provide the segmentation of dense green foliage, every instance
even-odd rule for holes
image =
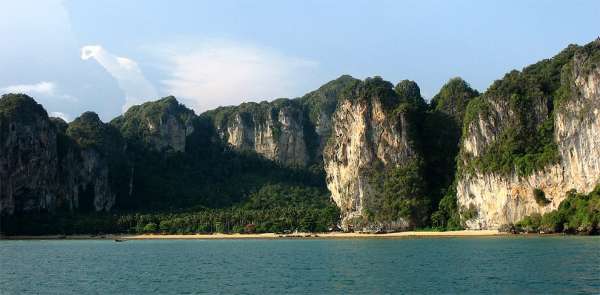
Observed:
[[[420,89],[416,82],[409,80],[401,80],[394,88],[394,90],[402,102],[403,102],[412,107],[415,111],[422,112],[427,106],[427,105],[420,92]]]
[[[88,151],[92,150],[99,155],[99,157],[106,161],[108,165],[108,175],[111,188],[119,200],[127,198],[130,173],[130,166],[129,159],[125,153],[126,143],[118,129],[111,125],[102,122],[96,113],[90,112],[86,112],[68,124],[66,129],[58,134],[58,145],[59,158],[61,158],[70,151]],[[91,191],[85,192],[79,198],[87,200],[80,200],[80,207],[85,207],[89,211],[93,210],[93,195]],[[57,128],[62,131],[62,126]],[[81,205],[87,202],[86,206]],[[87,210],[79,210],[83,212]],[[61,175],[66,173],[62,172]]]
[[[143,104],[130,107],[125,114],[112,120],[111,124],[119,129],[123,137],[128,139],[132,144],[141,145],[151,143],[152,138],[158,130],[151,128],[150,125],[156,126],[160,122],[164,121],[166,117],[172,114],[176,114],[177,120],[184,125],[192,121],[195,117],[194,112],[178,102],[174,96],[168,96],[156,101],[143,103]]]
[[[192,136],[188,144],[191,148],[185,153],[170,153],[164,154],[149,150],[139,150],[134,153],[135,169],[133,181],[134,187],[132,197],[122,204],[126,208],[160,208],[172,210],[182,208],[204,207],[217,208],[229,206],[244,200],[247,196],[260,189],[263,185],[272,184],[280,184],[286,186],[304,186],[325,192],[323,175],[298,168],[286,167],[250,152],[237,152],[227,146],[210,141],[212,137]],[[199,123],[197,130],[202,130]],[[209,128],[205,132],[212,132]]]
[[[211,209],[186,213],[149,213],[111,214],[101,213],[92,214],[34,215],[25,217],[19,216],[12,218],[2,217],[2,229],[4,234],[28,234],[32,235],[51,234],[96,234],[119,233],[147,233],[180,234],[215,233],[282,232],[286,231],[323,232],[327,231],[337,224],[339,217],[339,211],[334,207],[330,206],[322,209],[313,208],[293,207],[266,209],[242,209],[238,208],[220,209]]]
[[[86,112],[69,124],[55,118],[47,128],[56,127],[59,159],[73,154],[77,157],[82,151],[95,151],[99,157],[99,161],[107,160],[109,167],[109,180],[113,191],[117,193],[117,202],[113,211],[115,215],[91,213],[93,206],[82,206],[75,212],[61,210],[51,214],[18,214],[3,217],[1,231],[11,233],[49,233],[116,232],[125,230],[139,233],[139,228],[133,229],[123,227],[119,221],[135,212],[153,212],[145,214],[157,219],[157,228],[175,218],[192,215],[197,219],[215,221],[201,226],[211,231],[220,230],[229,232],[246,226],[241,220],[226,222],[232,225],[223,227],[216,218],[220,215],[229,220],[235,218],[232,214],[250,216],[256,231],[276,230],[324,230],[338,222],[339,212],[328,197],[322,169],[313,170],[296,167],[287,167],[264,158],[252,152],[237,152],[220,140],[216,133],[212,113],[197,117],[172,97],[133,107],[109,124],[102,123],[95,113]],[[157,127],[170,120],[175,120],[186,128],[191,125],[194,132],[186,137],[186,151],[155,150],[154,140],[162,138]],[[28,114],[33,114],[31,121],[47,118],[45,110],[32,99],[26,96],[13,95],[2,99],[7,124],[13,120],[16,111],[19,119],[26,119]],[[278,122],[279,109],[286,108],[298,117],[305,111],[297,100],[280,99],[271,103],[247,104],[247,115],[256,115],[257,108],[264,110],[263,114]],[[84,191],[80,198],[80,203],[90,203],[93,197]],[[169,232],[183,232],[188,230],[170,228]],[[181,212],[174,216],[163,212]],[[69,166],[59,165],[59,169],[69,169]],[[153,225],[143,226],[150,230]]]
[[[57,215],[46,214],[31,216],[2,217],[2,231],[7,234],[84,234],[129,233],[162,233],[166,234],[221,233],[276,232],[292,231],[317,232],[328,231],[339,222],[339,209],[331,203],[323,191],[302,187],[287,187],[280,185],[266,185],[242,203],[231,207],[219,209],[205,209],[194,211],[143,213],[98,213],[84,214],[76,213]]]
[[[422,147],[426,165],[425,176],[428,182],[428,194],[431,198],[433,214],[431,220],[433,226],[440,227],[459,228],[461,223],[456,203],[455,189],[456,158],[458,154],[461,135],[461,125],[469,102],[479,95],[478,91],[471,88],[467,82],[458,77],[451,79],[443,86],[438,94],[434,96],[424,117],[423,127],[420,133],[422,137]]]
[[[274,129],[275,129],[274,136],[278,137],[277,133],[279,121],[278,122],[279,111],[284,108],[292,111],[296,119],[300,115],[298,103],[296,101],[284,98],[280,98],[271,102],[264,101],[259,103],[253,102],[249,102],[243,103],[237,106],[232,106],[220,107],[216,109],[205,112],[202,116],[209,118],[214,122],[215,126],[223,128],[235,122],[238,115],[241,119],[243,124],[250,127],[253,127],[258,124],[263,124],[267,122],[271,122],[275,124]]]
[[[330,132],[331,118],[340,100],[379,102],[392,125],[408,132],[405,137],[415,154],[410,156],[411,160],[394,167],[386,167],[381,163],[373,164],[372,183],[380,196],[367,204],[366,219],[384,226],[401,220],[408,222],[410,227],[432,227],[438,229],[460,229],[465,220],[478,216],[475,207],[461,208],[457,205],[455,172],[460,162],[460,173],[478,171],[528,175],[558,160],[558,149],[553,137],[555,111],[573,95],[574,58],[584,59],[583,72],[597,67],[600,60],[599,42],[582,47],[571,46],[553,58],[507,74],[503,79],[496,81],[482,96],[461,78],[450,79],[428,105],[421,95],[419,87],[414,81],[402,80],[396,86],[378,76],[361,81],[345,75],[302,97],[224,107],[197,116],[171,96],[133,107],[109,124],[102,123],[95,113],[86,112],[69,124],[59,119],[51,119],[48,127],[57,130],[57,147],[60,161],[67,155],[95,152],[108,162],[111,187],[118,195],[113,214],[61,212],[53,214],[3,216],[2,231],[13,233],[57,233],[142,232],[165,233],[276,231],[294,230],[323,231],[339,222],[339,212],[330,199],[326,188],[321,152]],[[234,150],[216,132],[237,123],[238,117],[246,127],[253,128],[257,124],[270,124],[275,140],[281,137],[282,127],[279,117],[283,110],[303,125],[303,135],[309,155],[309,167],[290,167],[266,159],[253,152]],[[523,228],[550,231],[597,231],[597,190],[587,196],[572,193],[556,212],[528,217],[516,226]],[[0,136],[4,136],[15,119],[29,125],[40,117],[48,118],[46,111],[27,95],[9,94],[0,99]],[[479,158],[471,158],[465,154],[458,160],[460,136],[479,127],[470,123],[481,118],[494,123],[498,130],[496,137]],[[186,128],[185,150],[154,148],[168,130],[158,128],[171,120]],[[549,204],[543,191],[534,189],[534,197],[539,205]],[[70,169],[67,164],[59,169]]]
[[[114,127],[101,121],[96,113],[90,112],[86,112],[67,125],[67,127],[65,131],[68,136],[75,140],[80,147],[84,149],[89,148],[93,148],[101,152],[108,152],[123,149],[124,142],[118,130]]]
[[[398,83],[395,87],[388,81],[384,80],[378,76],[366,79],[363,81],[356,81],[344,89],[342,96],[348,99],[363,101],[370,101],[376,98],[382,105],[383,111],[393,115],[392,118],[397,118],[400,116],[409,116],[408,121],[414,123],[414,127],[418,129],[422,118],[422,112],[426,106],[426,103],[422,97],[418,86],[414,81],[404,80]],[[412,138],[419,137],[415,134]]]
[[[558,108],[560,103],[572,95],[571,89],[572,64],[574,55],[586,50],[590,51],[590,45],[583,47],[571,45],[553,58],[541,61],[525,68],[520,72],[515,70],[505,75],[503,79],[495,81],[491,87],[479,98],[470,102],[465,115],[464,129],[465,133],[473,121],[479,117],[488,119],[500,120],[492,109],[491,104],[507,107],[510,118],[502,119],[502,126],[495,141],[487,147],[483,154],[475,159],[467,160],[469,164],[461,170],[469,173],[474,170],[507,174],[515,172],[521,175],[528,175],[558,161],[558,149],[553,137],[554,129],[554,110]]]
[[[533,194],[537,204],[543,206],[549,204],[550,202],[546,197],[544,191],[540,189],[536,188],[537,189],[533,189]]]
[[[476,90],[471,88],[469,84],[460,77],[456,77],[449,80],[441,89],[438,94],[433,97],[430,104],[431,110],[439,111],[452,117],[457,122],[459,126],[462,126],[462,121],[465,115],[466,108],[469,102],[475,97],[479,96],[479,92]]]
[[[400,100],[398,96],[393,89],[394,85],[378,76],[367,78],[363,81],[358,80],[352,83],[342,91],[342,97],[351,100],[372,102],[370,100],[376,99],[381,102],[384,110],[391,113],[396,109]]]
[[[420,133],[424,109],[426,104],[420,94],[420,90],[417,84],[413,81],[406,80],[402,81],[394,88],[390,82],[384,80],[380,77],[373,77],[361,82],[357,82],[346,89],[344,94],[345,98],[372,103],[374,99],[381,103],[383,111],[387,113],[391,124],[396,124],[408,132],[409,143],[417,153],[410,162],[402,163],[396,166],[386,167],[381,163],[374,163],[369,178],[372,186],[381,197],[366,206],[365,213],[366,221],[379,224],[381,230],[387,230],[395,227],[393,223],[405,221],[408,227],[425,226],[429,217],[430,207],[430,199],[426,192],[427,184],[424,178],[422,155],[420,153],[421,148]],[[353,223],[360,226],[365,220],[357,220]]]
[[[528,175],[543,168],[548,164],[555,163],[559,158],[557,145],[554,141],[553,136],[554,123],[552,117],[550,117],[532,131],[527,128],[517,126],[507,129],[499,135],[498,139],[491,144],[487,149],[484,155],[475,159],[472,164],[481,171],[492,172],[497,172],[505,174],[511,173],[515,171],[520,175]]]
[[[419,227],[434,226],[439,229],[451,228],[456,229],[462,227],[453,187],[454,175],[461,131],[459,127],[466,103],[479,93],[460,79],[452,79],[437,96],[438,104],[428,105],[422,97],[418,86],[414,81],[406,80],[400,81],[392,90],[392,85],[378,76],[358,82],[346,91],[346,95],[358,100],[367,100],[375,97],[380,101],[391,118],[403,123],[402,129],[407,131],[411,146],[417,153],[413,161],[394,167],[382,169],[375,165],[370,177],[371,183],[381,194],[381,200],[369,205],[366,214],[368,219],[381,225],[385,231],[387,224],[401,219],[408,221],[410,227]]]
[[[522,232],[533,232],[556,233],[564,232],[569,233],[596,234],[600,232],[600,184],[598,184],[593,191],[588,194],[581,194],[574,191],[570,191],[565,200],[562,201],[557,209],[543,215],[535,214],[526,217],[514,225],[509,225],[504,227],[505,229]]]
[[[333,114],[343,91],[349,87],[350,87],[359,80],[347,75],[343,75],[338,78],[325,84],[317,89],[299,98],[300,103],[304,106],[307,111],[309,120],[313,125],[317,125],[322,116],[329,117]]]
[[[269,121],[275,140],[279,138],[281,131],[281,123],[279,119],[280,110],[284,110],[297,122],[301,122],[308,156],[309,170],[321,174],[323,170],[323,162],[320,154],[326,140],[320,140],[329,138],[330,129],[322,127],[331,125],[331,118],[345,89],[355,84],[358,80],[348,75],[344,75],[325,84],[318,89],[298,98],[293,99],[281,98],[269,102],[265,101],[258,103],[253,102],[243,103],[237,106],[226,106],[205,112],[200,116],[211,121],[215,127],[221,130],[226,130],[228,126],[235,124],[238,117],[242,120],[242,124],[250,128],[260,127],[256,124],[265,124]]]
[[[431,216],[431,224],[433,228],[443,229],[450,230],[458,230],[463,228],[460,214],[457,202],[455,186],[451,186],[439,203],[438,208]]]
[[[0,142],[4,142],[4,137],[8,134],[11,123],[20,122],[26,124],[33,124],[38,116],[47,117],[47,114],[44,108],[29,96],[22,94],[3,94],[0,100]]]
[[[259,189],[259,190],[250,194],[248,198],[241,206],[242,208],[249,209],[268,209],[292,207],[315,208],[313,209],[325,208],[333,205],[329,199],[327,192],[316,187],[300,186],[285,186],[281,184],[267,184]]]
[[[408,220],[414,226],[425,226],[427,221],[430,207],[430,201],[425,194],[426,184],[424,179],[422,170],[423,164],[417,160],[392,169],[386,172],[383,181],[383,205],[377,217],[383,220],[397,220],[401,218]]]
[[[338,78],[327,83],[315,90],[297,99],[302,106],[305,115],[304,124],[304,138],[308,153],[311,159],[311,170],[316,171],[323,171],[323,162],[320,156],[321,151],[330,135],[331,129],[322,127],[331,125],[331,119],[339,101],[345,90],[355,84],[359,80],[347,75],[343,75]]]

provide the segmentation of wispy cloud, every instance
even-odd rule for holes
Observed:
[[[156,99],[158,95],[154,87],[144,76],[138,65],[135,61],[128,58],[116,56],[112,54],[99,45],[88,45],[81,48],[81,59],[86,60],[93,58],[115,79],[125,94],[125,104],[122,109],[123,112],[133,105],[149,100]]]
[[[62,112],[52,111],[54,112],[50,112],[49,115],[51,117],[57,117],[62,119],[67,122],[69,122],[70,121],[69,116]]]
[[[49,95],[53,95],[55,90],[56,86],[53,82],[43,81],[33,84],[24,84],[12,85],[4,87],[0,89],[2,92],[9,93],[23,93],[33,95],[40,94]]]
[[[257,46],[225,41],[212,41],[193,46],[169,47],[162,52],[164,57],[167,61],[169,77],[161,82],[165,87],[164,92],[180,97],[198,112],[224,105],[238,104],[243,101],[252,101],[270,99],[298,94],[298,82],[306,78],[317,66],[316,62],[309,60],[285,55],[275,50]]]
[[[59,100],[71,102],[78,102],[77,98],[74,97],[68,94],[60,93],[61,91],[57,89],[57,84],[54,82],[43,81],[33,84],[20,84],[12,85],[0,88],[0,93],[22,93],[27,94],[36,98],[46,98],[54,100]]]
[[[56,101],[61,100],[71,102],[76,102],[77,99],[67,94],[60,94],[60,91],[57,91],[57,86],[55,82],[42,81],[34,84],[22,84],[12,85],[0,88],[0,93],[23,93],[32,96],[36,99],[48,99]],[[70,117],[66,113],[54,111],[53,112],[49,112],[49,116],[53,117],[57,117],[62,119],[68,122]]]

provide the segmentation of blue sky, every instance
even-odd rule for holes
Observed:
[[[120,1],[0,0],[0,35],[4,41],[0,49],[0,91],[23,91],[35,97],[52,114],[72,119],[87,110],[95,110],[104,121],[113,118],[134,104],[172,94],[198,113],[221,105],[299,96],[344,73],[360,78],[378,75],[394,83],[404,79],[416,80],[426,98],[433,96],[450,77],[461,76],[481,92],[507,72],[552,56],[571,43],[586,44],[600,35],[600,1],[206,1]]]

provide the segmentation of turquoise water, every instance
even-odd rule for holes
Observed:
[[[124,243],[101,240],[73,241],[0,241],[0,294],[146,294],[150,292],[162,294],[337,294],[492,293],[529,294],[600,293],[600,237],[555,237],[425,238],[411,239],[311,240],[218,240],[128,241]]]

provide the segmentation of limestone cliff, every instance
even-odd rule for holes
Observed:
[[[591,191],[600,179],[600,40],[582,47],[571,46],[553,59],[544,61],[527,68],[521,73],[512,72],[501,81],[497,81],[471,108],[471,118],[467,115],[461,149],[460,172],[457,188],[457,199],[463,215],[469,219],[465,224],[470,228],[477,229],[496,228],[503,224],[513,223],[532,213],[545,213],[557,208],[570,189],[585,193]],[[513,157],[521,151],[515,149],[507,156],[506,147],[524,147],[514,143],[514,138],[520,142],[527,141],[525,137],[513,136],[522,130],[537,130],[537,135],[529,133],[533,142],[525,146],[528,153]],[[507,91],[496,91],[509,83],[515,84],[524,83],[537,91],[522,92],[520,87],[512,87]],[[507,171],[501,168],[509,165],[513,168]],[[538,190],[538,200],[534,194],[534,190]],[[543,144],[546,137],[552,140]],[[547,131],[547,136],[538,136]],[[533,169],[527,165],[533,163]],[[524,106],[525,111],[518,109]]]
[[[157,151],[174,150],[172,151],[183,152],[186,148],[186,138],[194,131],[193,122],[195,116],[194,112],[178,102],[175,97],[169,96],[156,101],[149,102],[129,108],[126,113],[112,120],[111,124],[117,127],[122,133],[125,138],[152,148]]]
[[[343,229],[401,229],[409,226],[409,220],[396,216],[379,220],[372,217],[381,211],[384,200],[381,184],[383,172],[413,162],[418,156],[413,146],[410,131],[412,123],[406,111],[402,109],[400,97],[392,90],[392,85],[378,78],[358,82],[343,96],[333,116],[332,133],[323,153],[327,185],[335,202],[341,210]]]
[[[221,139],[238,150],[253,151],[269,159],[291,166],[322,165],[322,152],[331,133],[331,119],[337,105],[341,91],[357,80],[348,75],[344,75],[323,85],[318,89],[298,98],[292,99],[278,99],[271,102],[251,103],[244,103],[238,106],[222,107],[204,114],[212,120]]]
[[[59,209],[66,210],[82,209],[84,211],[109,211],[115,203],[115,195],[110,186],[107,158],[90,146],[80,146],[64,133],[71,129],[60,119],[51,120],[44,109],[31,98],[25,95],[4,94],[0,101],[0,213],[5,214],[36,212],[52,212]],[[103,124],[94,113],[87,113],[74,121],[75,125],[92,120],[94,125]],[[88,130],[79,130],[78,135],[82,138],[87,134]]]
[[[226,107],[217,109],[213,115],[218,134],[226,142],[238,150],[252,150],[268,159],[295,166],[306,166],[309,160],[305,139],[304,129],[305,119],[301,106],[294,101],[286,99],[280,99],[272,102],[246,103],[236,107]]]
[[[308,149],[313,158],[315,163],[319,164],[323,164],[322,154],[327,142],[331,136],[332,130],[332,118],[343,91],[359,81],[351,76],[347,75],[343,75],[323,85],[316,90],[308,93],[297,99],[303,106],[308,118],[308,124],[306,140]]]

